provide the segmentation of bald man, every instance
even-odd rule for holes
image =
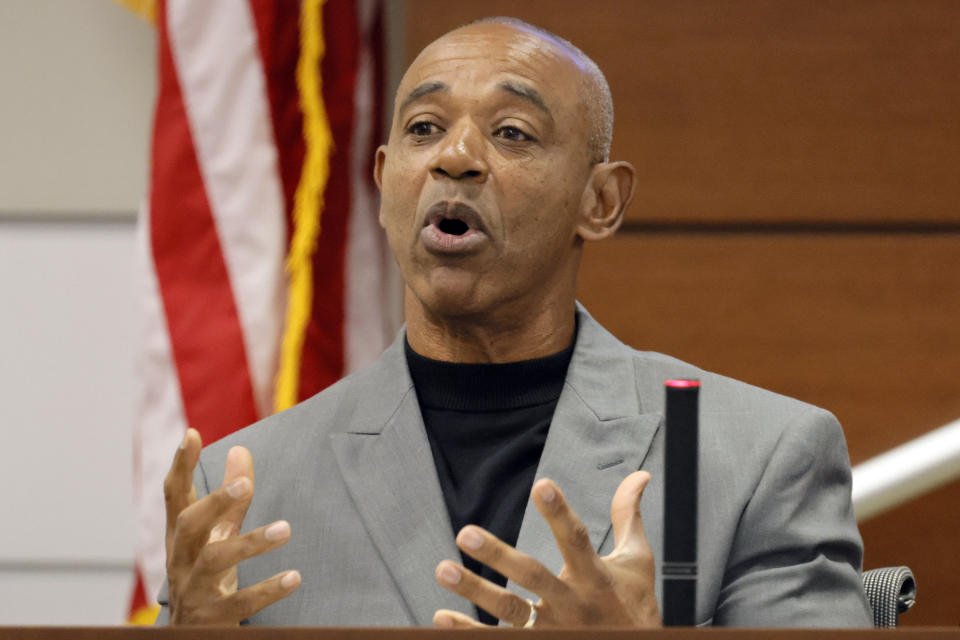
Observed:
[[[463,629],[482,625],[659,627],[659,569],[662,554],[663,380],[685,376],[702,379],[700,539],[696,618],[700,624],[776,626],[867,626],[870,621],[860,582],[861,542],[851,513],[849,464],[841,430],[829,413],[656,354],[632,351],[606,332],[574,299],[583,244],[613,235],[634,192],[635,171],[629,163],[609,161],[613,116],[609,87],[597,66],[571,43],[521,21],[499,18],[470,24],[441,37],[419,54],[399,84],[389,142],[378,150],[374,174],[382,194],[380,219],[405,281],[405,330],[376,363],[309,400],[202,450],[197,432],[188,430],[166,480],[168,593],[161,621],[183,624],[429,625]]]

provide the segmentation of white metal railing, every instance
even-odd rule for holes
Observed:
[[[862,463],[853,468],[853,500],[856,520],[863,521],[948,483],[960,476],[960,418]]]

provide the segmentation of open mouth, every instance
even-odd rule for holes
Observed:
[[[435,205],[428,211],[421,234],[426,248],[431,251],[447,254],[467,254],[480,250],[488,239],[482,218],[476,210],[462,202],[443,201]]]
[[[456,236],[462,236],[470,230],[470,226],[462,220],[455,218],[443,218],[436,226],[444,233]]]
[[[454,236],[463,236],[472,231],[483,232],[485,231],[482,219],[476,210],[466,203],[445,201],[436,204],[429,210],[424,223],[428,226],[434,226],[442,233]]]

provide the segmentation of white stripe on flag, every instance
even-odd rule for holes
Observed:
[[[167,12],[171,47],[200,168],[236,303],[257,406],[261,416],[271,413],[273,386],[282,335],[285,299],[284,261],[286,241],[284,202],[263,67],[258,47],[256,30],[248,3],[234,0],[170,0]]]
[[[165,579],[165,507],[163,495],[163,481],[174,453],[186,429],[186,423],[167,325],[158,285],[149,235],[150,221],[149,205],[145,203],[142,207],[137,229],[139,289],[142,293],[140,338],[136,360],[136,378],[138,386],[134,443],[136,462],[134,472],[134,498],[137,514],[136,556],[144,582],[146,597],[152,602]]]
[[[369,35],[379,4],[376,0],[360,0],[357,4],[360,47],[354,97],[354,126],[351,155],[351,207],[347,232],[345,276],[344,373],[348,374],[376,359],[389,343],[399,324],[391,307],[394,301],[389,289],[396,284],[390,275],[395,268],[387,248],[383,232],[378,223],[377,198],[369,178],[372,172],[369,151],[375,133],[379,133],[380,122],[374,122],[374,64]]]

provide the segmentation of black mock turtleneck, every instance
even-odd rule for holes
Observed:
[[[406,343],[406,357],[420,406],[443,494],[455,534],[465,525],[474,524],[482,527],[510,545],[515,545],[537,467],[574,347],[547,357],[505,364],[466,364],[438,361],[419,355]],[[502,586],[506,578],[463,554],[464,566]],[[495,623],[496,619],[480,609],[481,622]]]

